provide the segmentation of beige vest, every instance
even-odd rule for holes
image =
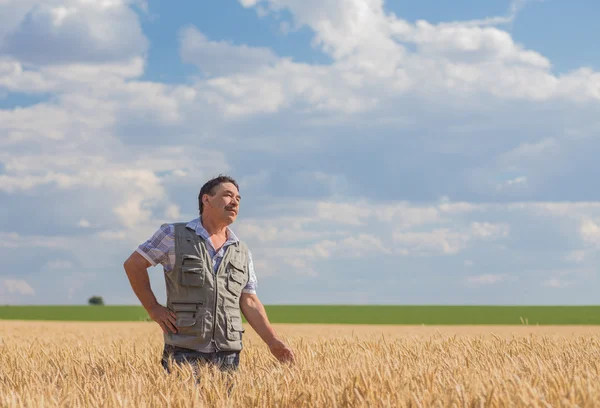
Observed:
[[[227,247],[221,263],[216,273],[213,273],[212,262],[204,241],[194,230],[187,228],[185,223],[175,223],[175,264],[173,269],[165,275],[167,298],[167,306],[177,314],[176,326],[178,330],[177,334],[168,333],[164,335],[165,343],[186,348],[196,349],[214,340],[217,350],[228,351],[238,351],[242,349],[241,334],[243,330],[239,304],[241,293],[249,280],[248,259],[248,248],[244,243],[238,242]]]

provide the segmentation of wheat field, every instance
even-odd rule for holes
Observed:
[[[155,323],[96,323],[0,321],[0,407],[416,407],[587,407],[600,406],[600,327],[536,327],[526,326],[504,327],[468,327],[292,325],[275,325],[282,338],[292,346],[298,360],[294,366],[281,365],[273,359],[251,328],[247,327],[239,371],[229,378],[208,367],[202,369],[200,383],[196,384],[191,368],[185,366],[169,376],[161,368],[162,334]]]

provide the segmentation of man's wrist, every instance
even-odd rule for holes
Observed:
[[[281,342],[281,341],[277,336],[273,336],[273,337],[269,339],[266,343],[267,343],[268,347],[271,347],[276,344]]]
[[[145,305],[143,305],[145,309],[148,313],[158,306],[160,304],[155,300],[153,301],[147,302],[147,304]]]

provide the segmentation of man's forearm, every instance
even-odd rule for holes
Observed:
[[[125,270],[132,288],[144,308],[148,311],[154,306],[158,304],[157,300],[151,288],[150,281],[147,270],[144,266],[128,260],[124,265]]]
[[[258,299],[251,297],[241,301],[241,309],[246,319],[251,326],[261,338],[263,341],[269,345],[278,338],[276,333],[269,321],[264,307]]]

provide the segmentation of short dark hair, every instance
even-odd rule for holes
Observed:
[[[203,207],[202,198],[204,194],[208,194],[212,196],[215,194],[215,188],[221,184],[226,183],[232,183],[239,191],[239,187],[236,181],[232,177],[225,175],[220,175],[210,180],[205,183],[202,187],[200,191],[198,196],[199,214],[202,215]]]

